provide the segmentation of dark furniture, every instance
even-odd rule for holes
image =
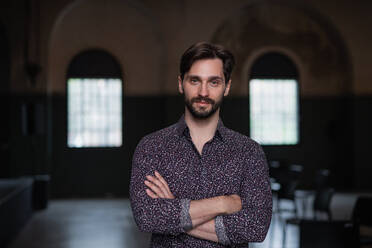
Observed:
[[[349,221],[330,221],[308,220],[302,220],[299,222],[300,232],[300,248],[353,248],[352,239],[352,226]]]
[[[307,223],[308,222],[313,224],[317,222],[318,216],[318,214],[323,214],[326,216],[325,221],[330,223],[332,219],[332,215],[330,209],[330,205],[332,197],[334,193],[334,189],[332,188],[323,188],[325,189],[321,189],[317,190],[313,204],[314,219],[312,220],[306,219],[302,219],[297,216],[284,220],[283,227],[283,232],[282,247],[285,247],[286,243],[286,235],[287,225],[291,224],[292,225],[298,225],[300,226],[303,222]],[[324,220],[323,222],[320,223],[324,223]],[[326,226],[326,224],[323,225]]]
[[[354,206],[352,220],[354,228],[353,227],[354,233],[354,243],[357,245],[354,247],[372,247],[372,197],[359,196]]]
[[[33,211],[32,202],[32,191],[33,179],[29,178],[21,178],[17,179],[1,179],[0,182],[0,247],[5,247],[9,242],[21,229],[27,221],[31,216]]]

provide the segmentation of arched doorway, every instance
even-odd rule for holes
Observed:
[[[61,197],[81,197],[126,196],[126,183],[125,179],[126,169],[123,165],[122,126],[122,113],[123,93],[121,67],[113,55],[101,49],[94,49],[81,52],[74,56],[69,64],[66,76],[66,97],[61,98],[60,101],[64,100],[65,104],[57,103],[61,108],[59,115],[64,124],[62,130],[53,130],[54,136],[54,145],[65,151],[61,154],[56,152],[54,158],[57,158],[56,165],[52,171],[52,183],[54,196]]]

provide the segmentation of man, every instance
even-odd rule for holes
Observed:
[[[260,242],[264,240],[271,220],[272,200],[267,166],[264,154],[260,146],[249,138],[225,127],[219,117],[220,107],[224,96],[228,96],[231,85],[230,77],[234,64],[233,55],[221,46],[205,43],[197,43],[186,50],[181,59],[178,81],[179,92],[185,96],[185,113],[176,124],[146,136],[139,143],[134,154],[130,187],[130,199],[135,220],[141,231],[153,233],[150,247],[247,247],[248,242]]]

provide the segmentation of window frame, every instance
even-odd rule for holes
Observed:
[[[124,90],[125,85],[121,70],[120,64],[116,58],[110,53],[104,50],[100,49],[92,49],[90,50],[86,50],[76,54],[69,62],[68,68],[65,77],[64,85],[65,89],[64,110],[65,123],[64,136],[64,148],[70,151],[108,151],[123,150],[125,144],[124,133],[125,112],[124,97],[125,99]],[[68,81],[70,78],[95,79],[116,79],[116,78],[121,80],[121,119],[122,117],[121,126],[121,139],[122,141],[120,146],[110,146],[106,147],[102,146],[84,147],[69,147],[68,144],[68,95],[69,95],[68,88]],[[94,54],[95,53],[102,55],[111,60],[111,62],[116,68],[111,69],[110,67],[107,71],[107,66],[101,71],[97,70],[97,67],[92,70],[94,71],[84,71],[84,70],[76,72],[76,68],[71,69],[72,65],[78,57],[90,53]]]
[[[105,149],[109,149],[122,148],[123,146],[124,141],[123,130],[123,81],[121,78],[101,77],[94,78],[90,77],[78,78],[74,77],[70,77],[66,79],[66,147],[69,149],[100,149],[98,148]],[[68,83],[69,79],[119,79],[121,82],[121,100],[120,98],[121,104],[121,145],[119,146],[90,146],[74,147],[70,147],[68,142],[69,122],[69,90]]]
[[[250,94],[251,80],[256,79],[265,80],[263,79],[272,80],[295,80],[297,83],[297,100],[296,98],[297,104],[297,122],[298,142],[295,144],[260,144],[261,146],[270,148],[273,147],[296,147],[301,146],[302,142],[302,135],[301,114],[301,105],[300,88],[300,84],[299,77],[278,76],[274,77],[262,76],[255,76],[253,77],[249,77],[248,86],[248,134],[250,138],[251,136],[251,117]]]

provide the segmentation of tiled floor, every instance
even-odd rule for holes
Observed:
[[[15,240],[8,248],[83,248],[87,247],[92,248],[99,248],[103,247],[114,248],[138,248],[146,247],[149,242],[150,235],[145,233],[140,233],[135,224],[131,212],[128,199],[77,199],[72,200],[56,200],[50,201],[47,209],[35,213],[31,219],[26,225]],[[264,242],[259,244],[251,244],[250,247],[257,248],[282,248],[282,222],[280,217],[290,217],[290,215],[284,216],[280,216],[274,213],[268,234]],[[335,219],[344,219],[350,217],[352,207],[355,201],[356,196],[352,194],[339,194],[334,197],[331,204],[331,208]],[[288,226],[286,248],[297,248],[299,240],[299,231],[297,227],[293,226]],[[312,201],[311,195],[302,202],[298,202],[302,207],[304,202],[307,210],[307,213],[299,212],[300,215],[304,215],[310,218],[312,217],[311,207]],[[288,205],[292,203],[283,201],[281,204]]]

